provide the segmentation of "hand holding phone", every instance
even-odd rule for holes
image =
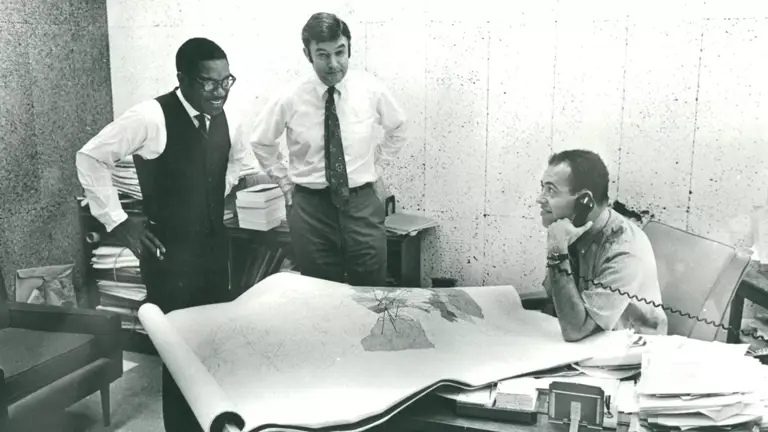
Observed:
[[[590,212],[594,209],[594,202],[589,194],[584,193],[578,196],[575,203],[575,213],[573,221],[573,225],[576,227],[581,227],[585,224]]]

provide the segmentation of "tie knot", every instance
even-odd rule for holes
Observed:
[[[206,119],[205,115],[201,113],[194,116],[198,122],[199,123],[203,125]]]

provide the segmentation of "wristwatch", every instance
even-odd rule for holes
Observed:
[[[553,267],[569,259],[569,254],[565,253],[560,253],[562,254],[549,254],[547,257],[547,266],[548,268]]]

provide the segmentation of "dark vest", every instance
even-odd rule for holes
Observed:
[[[135,155],[134,160],[143,198],[143,212],[153,224],[152,230],[167,247],[173,245],[186,247],[196,244],[205,244],[211,236],[224,233],[223,216],[224,208],[225,179],[231,144],[228,123],[224,113],[211,118],[207,138],[198,130],[176,94],[172,91],[156,98],[164,112],[167,137],[166,147],[159,157],[148,160]]]

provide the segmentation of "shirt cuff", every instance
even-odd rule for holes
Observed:
[[[128,219],[128,214],[123,211],[119,212],[121,213],[115,215],[117,216],[112,220],[112,222],[108,224],[106,223],[104,224],[107,232],[112,232],[115,227],[116,227]]]

